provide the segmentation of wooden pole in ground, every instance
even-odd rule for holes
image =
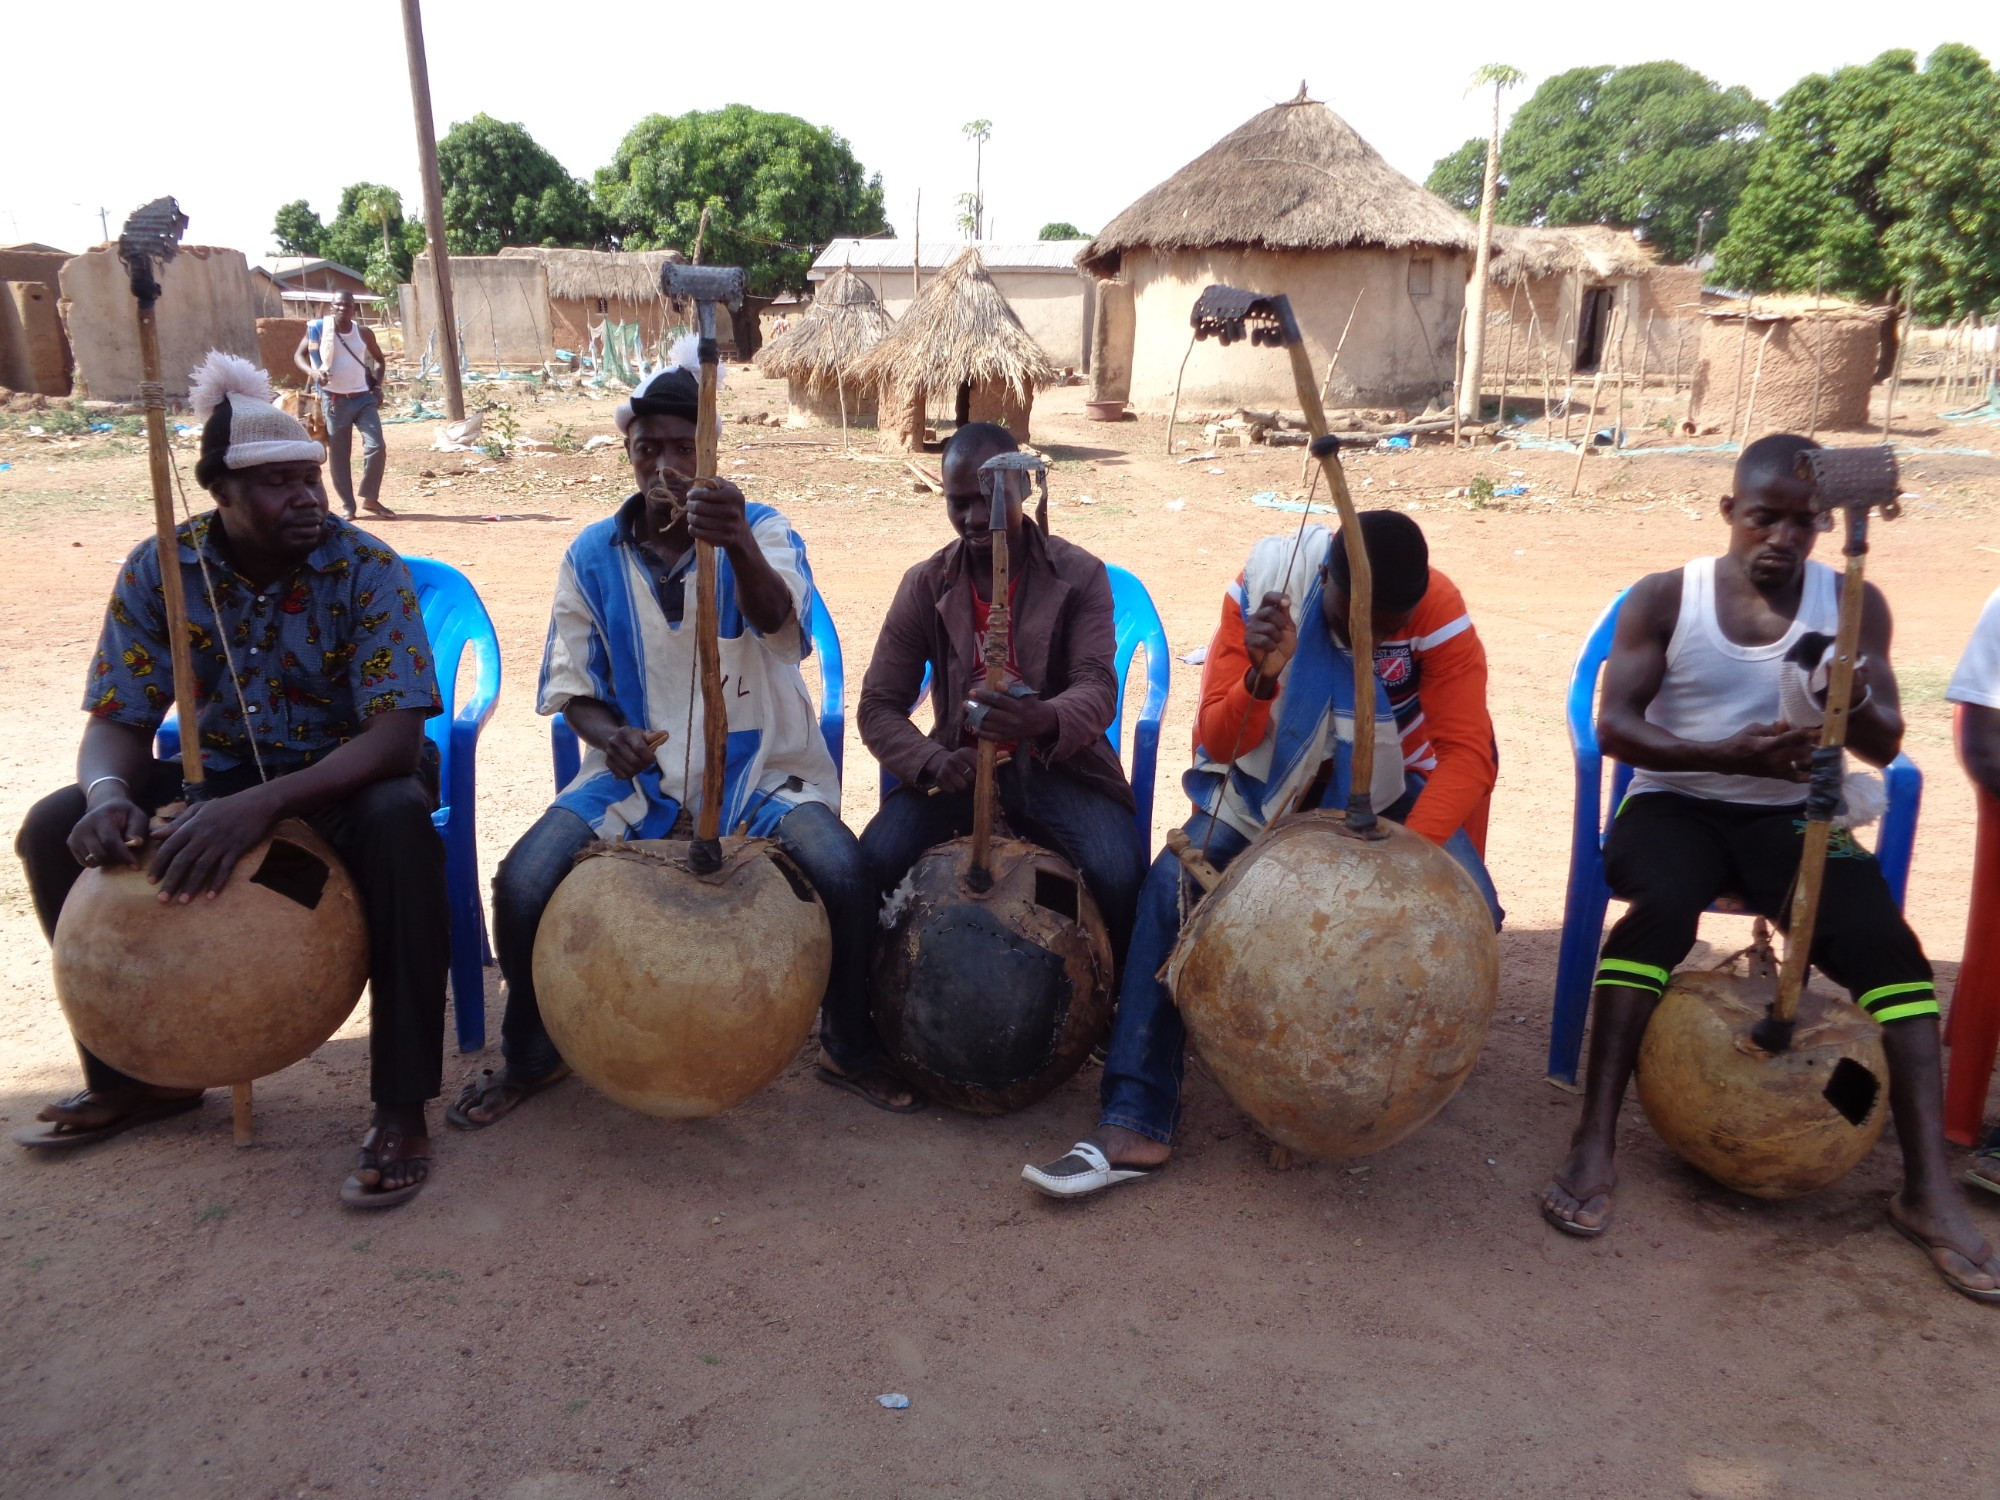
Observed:
[[[1544,437],[1550,441],[1554,440],[1553,410],[1554,406],[1552,373],[1550,366],[1550,351],[1545,348],[1543,352],[1544,426]]]
[[[1510,392],[1512,359],[1520,290],[1520,282],[1514,286],[1508,314],[1509,319],[1503,364],[1503,373],[1497,417],[1498,423],[1504,434],[1507,403]]]
[[[1589,415],[1581,441],[1578,446],[1577,459],[1573,472],[1570,495],[1574,497],[1578,492],[1584,459],[1590,449],[1604,374],[1604,361],[1600,358],[1597,369],[1593,377]]]
[[[1732,395],[1732,403],[1729,421],[1725,431],[1731,433],[1736,432],[1744,393],[1743,381],[1747,364],[1747,353],[1752,313],[1755,299],[1752,297],[1746,300],[1742,314],[1742,331],[1739,341],[1739,355]]]
[[[912,267],[912,300],[913,304],[921,290],[920,269],[921,234],[921,188],[916,194],[916,219],[913,234]]]
[[[1649,310],[1642,337],[1637,385],[1639,393],[1638,398],[1640,410],[1639,422],[1643,430],[1649,426],[1650,402],[1647,382],[1650,350],[1653,336],[1654,312]]]
[[[1823,376],[1824,324],[1822,307],[1823,287],[1823,264],[1816,269],[1814,313],[1815,338],[1814,357],[1814,378],[1811,401],[1808,437],[1816,437],[1818,416]]]
[[[1331,357],[1325,378],[1321,385],[1321,397],[1322,403],[1330,398],[1331,386],[1348,333],[1352,326],[1361,300],[1366,290],[1365,286],[1357,293]]]
[[[434,315],[442,363],[441,375],[446,412],[453,421],[463,421],[465,409],[460,372],[460,355],[443,209],[443,200],[419,0],[401,0],[425,209],[425,225],[435,292]]]
[[[1466,333],[1467,311],[1462,304],[1455,349],[1453,393],[1452,405],[1453,415],[1452,436],[1455,453],[1460,445],[1461,419],[1464,405],[1462,384]],[[1476,404],[1479,398],[1476,391],[1471,398]]]
[[[1761,370],[1768,345],[1777,328],[1777,323],[1773,320],[1759,344],[1759,351],[1752,374],[1748,397],[1744,412],[1743,426],[1738,446],[1747,446],[1750,440],[1757,392],[1761,376]]]
[[[1894,412],[1911,324],[1910,318],[1904,318],[1900,321],[1896,353],[1886,400],[1882,439],[1885,445],[1889,444]],[[1907,286],[1899,296],[1907,298],[1908,290]]]

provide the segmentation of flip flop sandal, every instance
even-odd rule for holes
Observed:
[[[402,1132],[372,1127],[364,1136],[360,1149],[361,1160],[355,1173],[350,1175],[340,1190],[340,1202],[349,1207],[365,1210],[377,1210],[395,1207],[416,1196],[428,1182],[428,1174],[399,1188],[385,1190],[359,1181],[359,1170],[380,1170],[377,1147],[387,1150],[405,1139]],[[430,1161],[428,1156],[401,1159]]]
[[[38,1121],[16,1130],[10,1138],[17,1144],[35,1150],[66,1149],[105,1140],[138,1126],[200,1109],[203,1097],[198,1093],[181,1098],[144,1100],[132,1109],[101,1125],[81,1127],[54,1121]],[[60,1102],[66,1105],[84,1096],[77,1095]]]
[[[869,1078],[878,1073],[891,1077],[885,1069],[877,1068],[858,1075],[841,1074],[823,1065],[815,1065],[814,1073],[823,1082],[854,1095],[877,1108],[895,1114],[914,1114],[928,1107],[929,1099],[920,1091],[911,1088],[911,1100],[905,1104],[893,1104],[875,1094],[864,1086]]]
[[[1542,1216],[1552,1227],[1571,1237],[1593,1239],[1604,1235],[1612,1224],[1608,1203],[1604,1218],[1595,1226],[1586,1226],[1564,1218],[1543,1199],[1540,1204]],[[1553,1177],[1554,1184],[1578,1202],[1579,1209],[1593,1198],[1611,1193],[1616,1184],[1608,1184],[1596,1187],[1587,1192],[1579,1192],[1559,1173]]]
[[[2000,1195],[2000,1182],[1973,1169],[1968,1169],[1961,1181],[1968,1186],[1979,1188],[1989,1193]],[[1984,1163],[2000,1168],[2000,1148],[1986,1148],[1975,1153],[1974,1164]]]
[[[496,1077],[492,1069],[482,1070],[482,1080],[469,1081],[445,1113],[447,1123],[461,1130],[478,1130],[497,1123],[522,1103],[569,1077],[572,1071],[566,1063],[559,1063],[551,1070],[533,1079],[519,1079],[504,1070]],[[491,1107],[496,1095],[501,1102],[488,1120],[475,1119],[467,1112],[474,1108]]]
[[[1899,1218],[1891,1208],[1884,1212],[1892,1226],[1897,1232],[1930,1255],[1938,1249],[1948,1250],[1979,1266],[1992,1257],[1992,1249],[1989,1242],[1982,1240],[1974,1253],[1969,1255],[1958,1246],[1947,1242],[1932,1240]],[[1981,1303],[2000,1304],[2000,1287],[1985,1289],[1972,1287],[1932,1259],[1933,1268],[1945,1283],[1960,1294]]]
[[[1032,1187],[1048,1196],[1065,1199],[1085,1196],[1116,1185],[1155,1175],[1164,1168],[1165,1163],[1146,1166],[1112,1164],[1099,1147],[1087,1142],[1079,1142],[1063,1157],[1045,1166],[1028,1165],[1023,1168],[1022,1178]]]

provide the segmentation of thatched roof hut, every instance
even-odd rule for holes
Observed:
[[[790,426],[845,424],[873,426],[877,417],[876,381],[855,379],[855,364],[889,332],[894,322],[867,284],[858,276],[843,268],[824,282],[810,307],[792,327],[766,344],[756,359],[763,374],[789,382]]]
[[[1506,350],[1531,384],[1544,373],[1558,379],[1603,368],[1663,375],[1691,367],[1700,299],[1699,273],[1682,267],[1658,265],[1655,251],[1628,231],[1607,224],[1558,226],[1495,226],[1487,303],[1489,351]],[[1487,370],[1488,384],[1503,377],[1491,351]]]
[[[1058,373],[1052,361],[1026,330],[987,274],[978,250],[968,247],[919,293],[906,312],[854,367],[854,378],[878,384],[881,394],[881,429],[885,446],[920,447],[928,405],[933,397],[951,400],[957,421],[996,421],[1027,442],[1034,392],[1055,383]]]
[[[1351,310],[1358,312],[1332,386],[1341,404],[1412,405],[1450,388],[1457,328],[1475,231],[1463,214],[1394,169],[1334,111],[1307,97],[1303,84],[1296,99],[1261,112],[1117,215],[1079,256],[1079,264],[1100,278],[1130,287],[1130,346],[1093,352],[1099,395],[1123,395],[1146,406],[1167,406],[1188,344],[1189,313],[1203,286],[1217,282],[1289,294],[1315,364],[1324,369]],[[1201,344],[1187,363],[1184,396],[1197,405],[1292,403],[1290,367],[1283,353]],[[1107,388],[1106,373],[1128,371],[1129,393]]]
[[[1870,400],[1880,367],[1885,326],[1894,317],[1891,309],[1854,304],[1838,298],[1797,295],[1734,300],[1711,305],[1700,314],[1699,345],[1688,418],[1698,429],[1715,428],[1725,437],[1752,440],[1765,433],[1863,429],[1871,425]]]
[[[507,247],[498,252],[502,258],[525,258],[540,261],[547,271],[555,343],[576,352],[589,348],[592,329],[607,322],[638,323],[642,341],[649,347],[656,344],[664,328],[678,320],[660,290],[660,268],[667,263],[683,263],[686,258],[678,250],[614,251],[541,247]]]

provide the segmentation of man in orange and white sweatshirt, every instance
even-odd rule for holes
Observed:
[[[1347,630],[1349,579],[1346,554],[1335,533],[1317,526],[1259,542],[1229,593],[1204,668],[1193,765],[1183,780],[1196,809],[1185,830],[1218,869],[1233,861],[1271,821],[1295,804],[1345,807],[1353,739],[1355,676]],[[1360,518],[1373,576],[1377,742],[1371,800],[1378,812],[1435,841],[1467,871],[1499,924],[1504,916],[1482,858],[1486,809],[1497,771],[1484,651],[1456,586],[1429,565],[1427,544],[1417,523],[1401,512],[1373,510]],[[1156,1172],[1167,1161],[1179,1115],[1186,1029],[1159,977],[1196,896],[1171,850],[1156,859],[1143,887],[1104,1068],[1099,1128],[1055,1162],[1023,1169],[1026,1182],[1050,1196],[1077,1197]]]

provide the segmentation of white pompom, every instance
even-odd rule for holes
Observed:
[[[701,368],[699,358],[700,339],[697,332],[689,332],[674,342],[669,352],[667,368],[677,367],[699,378]],[[716,366],[718,390],[726,383],[726,368],[719,359]]]
[[[222,351],[212,350],[201,365],[190,373],[189,405],[197,422],[205,422],[227,396],[240,396],[267,404],[275,403],[275,394],[268,374],[249,360]]]

